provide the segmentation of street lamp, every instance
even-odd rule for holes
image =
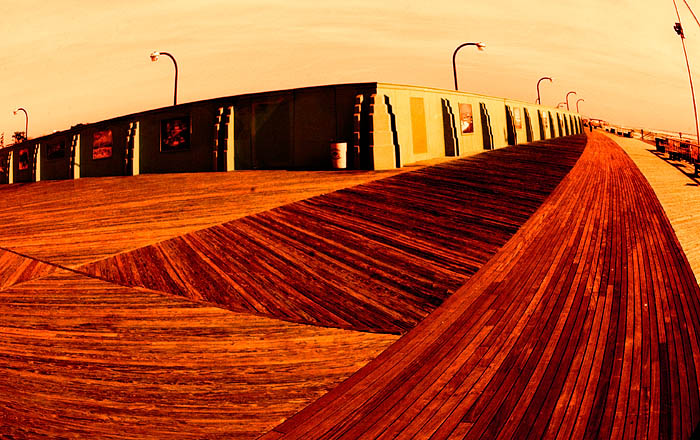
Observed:
[[[571,91],[567,93],[566,98],[566,104],[567,110],[570,110],[569,105],[568,99],[569,95],[573,94],[577,94],[576,93],[575,91]]]
[[[464,43],[456,48],[453,54],[452,60],[453,68],[454,82],[455,90],[458,90],[458,85],[456,67],[456,56],[458,51],[463,47],[471,45],[476,46],[479,51],[483,50],[485,46],[482,42],[476,43],[469,43]]]
[[[692,80],[692,76],[688,58],[686,49],[684,32],[682,27],[681,20],[677,6],[675,0],[673,2],[676,14],[677,14],[678,22],[675,23],[673,27],[675,31],[679,36],[681,40],[686,63],[689,78],[691,94],[692,99],[695,118],[696,128],[696,135],[699,143],[700,141],[700,125],[698,121],[698,116],[693,83]],[[686,5],[690,10],[690,8],[686,1]]]
[[[165,52],[153,51],[150,56],[152,62],[158,62],[159,56],[163,55],[169,57],[173,62],[175,69],[174,94],[174,105],[177,105],[177,93],[178,71],[178,66],[176,60],[169,52]]]
[[[576,103],[576,113],[580,113],[579,110],[579,103],[583,101],[584,103],[585,101],[585,100],[581,98],[582,99],[578,99]]]
[[[537,104],[541,104],[540,93],[539,86],[540,88],[540,82],[544,80],[549,80],[550,84],[552,82],[552,78],[548,77],[543,77],[537,81]]]
[[[28,139],[28,115],[27,111],[23,108],[22,109],[21,107],[14,110],[13,113],[15,115],[20,111],[24,112],[25,116],[25,140]]]

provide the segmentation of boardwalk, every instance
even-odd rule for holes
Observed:
[[[683,161],[671,161],[667,154],[655,152],[655,147],[637,140],[609,135],[622,147],[640,169],[647,179],[654,190],[666,213],[694,272],[696,280],[700,280],[700,178],[693,175],[694,167]]]
[[[620,147],[601,135],[593,134],[578,164],[536,214],[520,230],[476,275],[419,325],[346,382],[268,434],[265,438],[369,438],[412,437],[489,439],[496,438],[687,438],[700,420],[700,350],[700,292],[687,261],[652,189]]]
[[[230,181],[237,173],[179,177],[188,183],[178,188],[172,175],[17,185],[0,191],[21,206],[16,214],[6,206],[0,236],[0,387],[0,434],[13,438],[392,438],[687,438],[700,422],[700,289],[655,193],[623,150],[607,137],[594,133],[499,150],[395,175],[349,173],[319,182],[313,174],[299,174],[300,182],[286,192],[260,174],[247,174],[256,184]],[[90,188],[70,207],[70,185]],[[107,204],[83,195],[107,193]],[[173,213],[185,206],[182,221],[175,221]],[[174,186],[171,197],[157,179]],[[228,193],[247,201],[239,207]],[[138,189],[128,182],[147,181]],[[116,195],[115,186],[131,194]]]
[[[83,272],[116,283],[159,290],[213,303],[235,311],[253,313],[294,322],[358,330],[400,334],[412,328],[462,285],[502,246],[535,211],[574,165],[585,145],[585,138],[577,137],[565,142],[541,142],[534,145],[500,150],[399,175],[295,203],[172,239],[82,267]]]

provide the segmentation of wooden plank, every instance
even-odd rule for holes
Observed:
[[[343,384],[279,426],[270,435],[274,438],[455,438],[584,438],[595,436],[610,438],[688,438],[700,421],[700,359],[698,323],[700,289],[662,207],[644,177],[618,145],[601,135],[593,133],[579,162],[533,216],[466,284],[393,346]]]
[[[0,248],[0,290],[7,287],[47,275],[59,270],[58,266],[51,265],[4,250]]]
[[[254,438],[264,433],[342,381],[393,342],[397,337],[305,326],[230,312],[143,289],[121,287],[65,271],[0,291],[0,432],[10,438]]]
[[[0,186],[0,196],[4,202],[0,210],[0,246],[42,260],[69,267],[73,267],[230,220],[317,195],[406,171],[401,169],[389,171],[347,171],[334,173],[322,171],[240,171],[224,173],[192,173],[95,178],[64,181],[43,181],[37,183]]]
[[[124,285],[145,287],[206,301],[234,311],[242,311],[302,323],[366,331],[400,334],[412,328],[476,273],[539,207],[574,165],[585,144],[585,136],[503,149],[419,169],[280,207],[168,240],[81,267],[85,273]]]

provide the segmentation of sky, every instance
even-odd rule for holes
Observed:
[[[52,0],[0,1],[0,133],[4,133],[6,145],[15,131],[24,131],[24,115],[12,111],[21,106],[29,112],[29,137],[36,137],[76,125],[171,105],[174,69],[167,57],[153,63],[148,56],[154,49],[174,54],[179,66],[178,103],[240,94],[327,84],[374,81],[452,89],[452,52],[462,42],[484,42],[486,50],[464,47],[456,57],[460,90],[535,102],[537,79],[548,75],[554,82],[541,82],[542,103],[553,106],[564,101],[568,91],[575,91],[570,104],[579,99],[582,115],[632,127],[695,133],[695,122],[687,72],[680,39],[672,28],[677,20],[672,0],[576,0],[484,1],[318,0]],[[700,90],[700,28],[682,1],[678,0],[691,67]],[[686,0],[690,6],[700,12],[700,0]]]

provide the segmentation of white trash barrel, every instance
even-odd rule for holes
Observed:
[[[347,169],[347,142],[341,142],[339,143],[331,143],[330,148],[331,157],[332,165],[333,169]]]

